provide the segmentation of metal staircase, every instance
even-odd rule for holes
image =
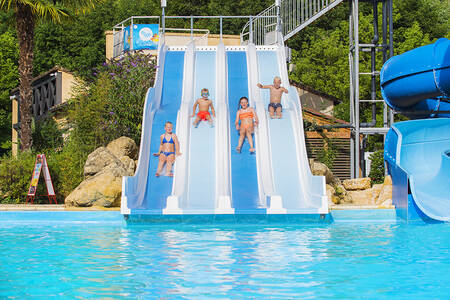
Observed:
[[[352,131],[350,147],[351,157],[350,165],[352,178],[364,176],[361,166],[364,149],[364,136],[376,134],[385,136],[389,128],[394,122],[393,111],[387,107],[383,100],[376,99],[378,89],[377,78],[381,73],[375,69],[377,61],[376,52],[382,52],[382,63],[393,55],[393,0],[347,0],[349,7],[349,34],[350,112],[350,127]],[[241,31],[241,43],[253,43],[257,45],[283,44],[288,39],[343,2],[344,0],[275,0],[274,4],[250,19]],[[373,39],[368,43],[360,43],[359,36],[359,2],[367,2],[372,4],[373,20]],[[371,76],[371,99],[360,99],[360,76]],[[360,105],[365,102],[372,104],[372,122],[362,123],[360,119]],[[371,72],[360,72],[360,56],[361,52],[370,52]],[[383,103],[383,125],[377,127],[376,116],[378,102]],[[382,32],[380,38],[378,20],[378,11],[381,3],[381,28]]]
[[[257,45],[262,45],[273,44],[279,41],[276,33],[278,29],[282,34],[283,41],[288,39],[325,14],[345,0],[277,0],[274,4],[257,15],[245,25],[241,33],[241,37],[242,41],[252,42]]]

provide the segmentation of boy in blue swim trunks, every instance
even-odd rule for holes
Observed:
[[[268,106],[268,110],[270,115],[270,118],[276,118],[280,119],[282,116],[282,108],[281,101],[282,93],[288,93],[288,90],[283,87],[281,87],[281,78],[277,76],[275,76],[273,81],[273,85],[263,85],[259,83],[256,85],[260,88],[265,89],[270,89],[270,102]]]
[[[166,176],[173,177],[172,168],[175,161],[176,156],[182,155],[179,151],[180,148],[177,136],[172,132],[173,128],[173,124],[168,121],[165,125],[165,133],[160,136],[160,143],[159,152],[152,154],[155,156],[159,156],[159,161],[157,169],[155,176],[159,178],[165,163],[166,165]]]

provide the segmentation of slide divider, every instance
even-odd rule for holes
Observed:
[[[174,176],[172,190],[172,194],[167,199],[167,203],[166,208],[163,209],[163,214],[181,214],[182,212],[183,202],[187,189],[186,189],[188,174],[190,131],[191,122],[190,121],[190,105],[194,96],[194,77],[195,55],[195,44],[192,42],[187,45],[185,56],[183,80],[183,88],[181,106],[177,114],[176,134],[179,140],[181,156],[177,157],[174,166]]]
[[[215,138],[216,148],[215,146],[216,179],[215,196],[216,194],[215,213],[220,214],[234,214],[234,209],[231,204],[231,173],[230,140],[229,117],[228,107],[227,80],[227,67],[225,47],[223,43],[221,43],[217,46],[216,59],[216,111]]]
[[[291,122],[294,132],[294,136],[297,152],[296,150],[297,157],[299,177],[300,182],[305,204],[311,207],[317,206],[321,213],[328,213],[328,200],[326,194],[326,186],[325,177],[321,176],[314,176],[311,171],[309,164],[306,147],[302,111],[300,99],[297,91],[295,87],[290,86],[289,79],[287,71],[284,47],[278,47],[277,52],[277,56],[279,68],[279,72],[283,85],[288,89],[289,94],[283,94],[284,105],[291,110]]]
[[[280,211],[280,203],[282,200],[280,195],[276,195],[274,189],[274,184],[272,168],[272,159],[270,151],[270,140],[268,132],[268,123],[266,109],[261,99],[260,91],[257,84],[259,80],[258,65],[256,50],[256,46],[251,43],[247,45],[247,64],[248,72],[249,98],[250,106],[254,107],[259,120],[259,124],[254,134],[255,138],[256,154],[258,181],[259,198],[261,206],[268,207],[269,205],[273,205],[272,209],[273,213]]]

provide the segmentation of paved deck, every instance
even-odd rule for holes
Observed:
[[[0,211],[118,211],[121,209],[118,207],[111,208],[93,207],[67,207],[63,204],[57,204],[59,205],[53,204],[54,205],[46,204],[0,204]]]

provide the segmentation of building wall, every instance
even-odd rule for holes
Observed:
[[[333,115],[334,101],[325,97],[324,96],[315,94],[301,88],[297,87],[296,87],[299,94],[300,100],[302,104],[302,107],[306,107],[320,112],[329,115]]]
[[[48,72],[33,79],[32,83],[33,91],[33,113],[35,119],[46,118],[49,111],[51,111],[56,115],[58,115],[57,125],[63,124],[67,127],[67,122],[62,119],[66,118],[64,114],[56,114],[57,110],[72,97],[72,91],[76,81],[75,77],[70,73],[58,68],[55,68],[48,71]],[[12,153],[15,157],[18,153],[19,147],[19,132],[15,129],[20,119],[20,113],[18,105],[19,93],[18,88],[12,91]],[[54,94],[51,92],[57,90]]]

